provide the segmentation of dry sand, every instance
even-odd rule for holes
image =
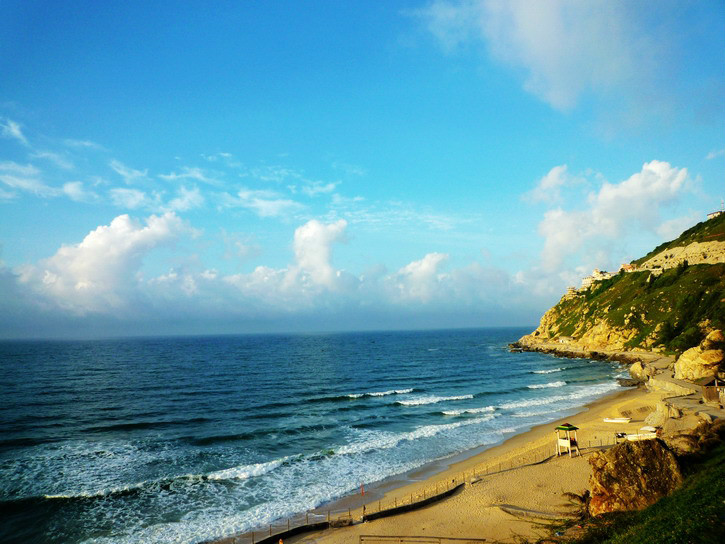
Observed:
[[[565,419],[579,428],[578,437],[583,456],[579,457],[555,457],[537,464],[533,464],[552,452],[555,442],[553,428],[565,420],[548,423],[511,438],[500,445],[457,463],[421,482],[416,482],[388,491],[382,499],[382,504],[406,500],[412,494],[419,493],[423,487],[434,488],[437,482],[448,482],[465,478],[468,482],[463,490],[445,500],[416,511],[342,528],[331,529],[287,539],[285,543],[358,544],[360,535],[432,536],[485,539],[489,541],[514,542],[517,535],[527,537],[543,536],[547,518],[562,517],[566,513],[564,492],[581,492],[586,489],[590,470],[588,458],[601,442],[612,444],[615,432],[634,432],[642,426],[644,418],[651,412],[662,394],[630,389],[603,398],[582,408],[580,412]],[[354,509],[364,500],[359,495],[348,499],[353,518],[359,518],[362,511]],[[602,418],[631,417],[632,421],[627,424],[604,423]],[[480,475],[471,482],[472,471],[477,468]],[[507,469],[510,464],[520,468]]]

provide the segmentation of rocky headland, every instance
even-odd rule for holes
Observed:
[[[570,288],[557,304],[543,315],[537,328],[509,346],[512,350],[545,352],[558,356],[613,360],[630,365],[631,381],[624,385],[640,384],[655,399],[643,422],[654,432],[651,439],[631,442],[626,440],[609,450],[596,453],[589,459],[592,470],[586,495],[588,512],[593,516],[615,511],[643,509],[672,492],[681,484],[680,460],[702,450],[725,426],[725,336],[722,331],[725,327],[725,214],[694,226],[675,240],[661,245],[640,259],[624,264],[616,274],[597,271],[584,280],[581,288]]]

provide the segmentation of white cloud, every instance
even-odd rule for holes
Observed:
[[[650,71],[651,60],[655,53],[652,42],[634,28],[625,3],[604,1],[574,2],[555,0],[532,2],[524,0],[463,0],[459,1],[435,1],[419,13],[430,31],[449,50],[471,40],[485,42],[493,57],[516,68],[523,68],[526,74],[524,88],[557,109],[566,110],[573,108],[584,93],[606,94],[616,87],[629,86],[642,88]]]
[[[16,122],[6,117],[4,120],[0,120],[0,135],[9,139],[13,139],[26,146],[28,145],[28,141],[23,133],[20,125]]]
[[[16,198],[16,194],[5,190],[1,188],[0,189],[0,200],[4,200],[8,201],[13,199]]]
[[[74,168],[73,163],[66,157],[60,154],[48,151],[40,151],[33,153],[29,156],[32,158],[42,159],[50,161],[58,167],[66,170],[70,170]]]
[[[678,237],[684,231],[702,220],[702,214],[699,212],[693,212],[687,215],[673,218],[662,223],[656,229],[657,234],[664,240],[672,240]]]
[[[204,199],[197,186],[190,189],[184,187],[180,187],[178,196],[170,201],[167,206],[170,210],[177,211],[187,211],[191,209],[197,208],[202,206],[204,202]]]
[[[547,211],[538,229],[545,241],[542,257],[542,265],[546,271],[558,270],[567,256],[577,253],[590,240],[614,240],[626,235],[634,229],[643,229],[655,233],[660,226],[660,211],[681,197],[690,182],[687,170],[673,167],[668,162],[652,161],[643,165],[642,170],[617,184],[604,182],[598,191],[590,193],[586,209],[569,211],[559,208]]]
[[[98,196],[95,192],[86,190],[84,187],[82,182],[78,181],[71,182],[64,183],[62,190],[71,199],[78,202],[92,202],[97,200]]]
[[[148,179],[148,170],[144,170],[142,171],[131,168],[119,161],[114,159],[109,164],[113,170],[117,172],[124,180],[128,185],[133,184],[139,181]]]
[[[725,148],[723,148],[724,149],[710,151],[705,158],[707,159],[705,160],[710,160],[723,156],[725,156]]]
[[[287,279],[288,283],[292,278],[296,278],[302,273],[306,274],[312,283],[330,288],[335,286],[337,275],[330,262],[332,243],[344,240],[347,224],[346,220],[341,219],[333,223],[324,224],[316,220],[311,220],[294,231],[294,252],[297,265],[291,268]]]
[[[56,254],[34,266],[26,267],[21,273],[21,282],[58,304],[63,309],[79,314],[90,312],[111,313],[117,310],[126,310],[138,295],[139,270],[145,256],[154,248],[172,243],[190,229],[173,213],[169,212],[161,216],[152,215],[142,224],[126,215],[121,215],[112,220],[110,224],[101,226],[90,232],[80,243],[61,247]]]
[[[335,182],[325,183],[318,181],[312,181],[301,188],[302,192],[311,197],[316,196],[320,194],[328,194],[333,192],[340,182]]]
[[[440,275],[439,269],[444,262],[449,258],[449,255],[440,253],[429,253],[423,259],[412,262],[400,269],[394,279],[396,288],[400,297],[405,300],[411,299],[426,302],[431,300],[435,295],[438,289],[440,283],[445,276]]]
[[[574,176],[569,173],[567,165],[560,165],[553,168],[544,176],[538,182],[535,188],[529,192],[524,194],[523,199],[533,202],[545,202],[550,203],[561,201],[561,188],[584,182],[583,178],[578,176]]]
[[[274,191],[241,189],[238,193],[237,198],[226,196],[226,206],[238,206],[252,210],[260,217],[279,217],[286,216],[300,210],[305,206],[297,202],[283,197]]]
[[[202,169],[195,167],[183,167],[181,173],[174,172],[167,174],[163,174],[159,175],[160,178],[169,181],[173,181],[182,179],[192,179],[207,184],[217,186],[221,185],[220,181],[212,177],[209,177]]]
[[[23,165],[10,161],[0,162],[0,182],[11,188],[31,193],[43,197],[53,197],[60,194],[59,190],[46,184],[39,178],[40,172],[37,168],[32,165]]]
[[[26,177],[34,177],[40,174],[40,170],[36,167],[30,164],[24,165],[10,161],[2,161],[0,164],[0,172],[12,173]]]
[[[103,150],[104,147],[94,142],[87,140],[65,139],[63,142],[66,146],[78,148],[83,148],[97,150]]]
[[[143,207],[147,207],[151,205],[152,201],[146,194],[145,192],[135,189],[120,188],[110,189],[111,200],[115,206],[126,209],[135,209]]]

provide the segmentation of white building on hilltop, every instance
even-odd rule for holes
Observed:
[[[591,275],[583,278],[581,288],[583,290],[589,289],[594,282],[599,281],[605,280],[611,278],[614,274],[605,271],[601,271],[598,269],[594,269]]]

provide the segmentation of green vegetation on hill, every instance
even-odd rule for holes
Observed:
[[[682,246],[686,246],[694,242],[700,242],[725,241],[725,214],[722,214],[718,217],[705,221],[699,223],[685,231],[676,239],[659,245],[643,257],[632,262],[633,264],[640,265],[664,250]]]
[[[543,332],[545,337],[569,336],[578,339],[599,324],[604,323],[623,334],[628,349],[661,347],[670,352],[680,352],[698,344],[712,328],[725,329],[725,263],[688,265],[685,261],[678,266],[667,270],[657,276],[649,271],[621,272],[612,278],[594,283],[589,290],[572,297],[565,297],[550,311]],[[667,248],[685,245],[695,241],[725,240],[725,214],[698,224],[685,232],[674,241],[663,244],[636,262],[641,262]]]
[[[725,263],[710,265],[682,265],[666,271],[657,277],[647,271],[619,274],[607,280],[595,283],[584,295],[562,300],[556,307],[555,325],[559,336],[576,336],[592,327],[598,322],[605,320],[612,326],[635,331],[634,337],[627,342],[627,348],[662,346],[669,351],[682,351],[698,344],[705,336],[704,326],[725,329]]]

